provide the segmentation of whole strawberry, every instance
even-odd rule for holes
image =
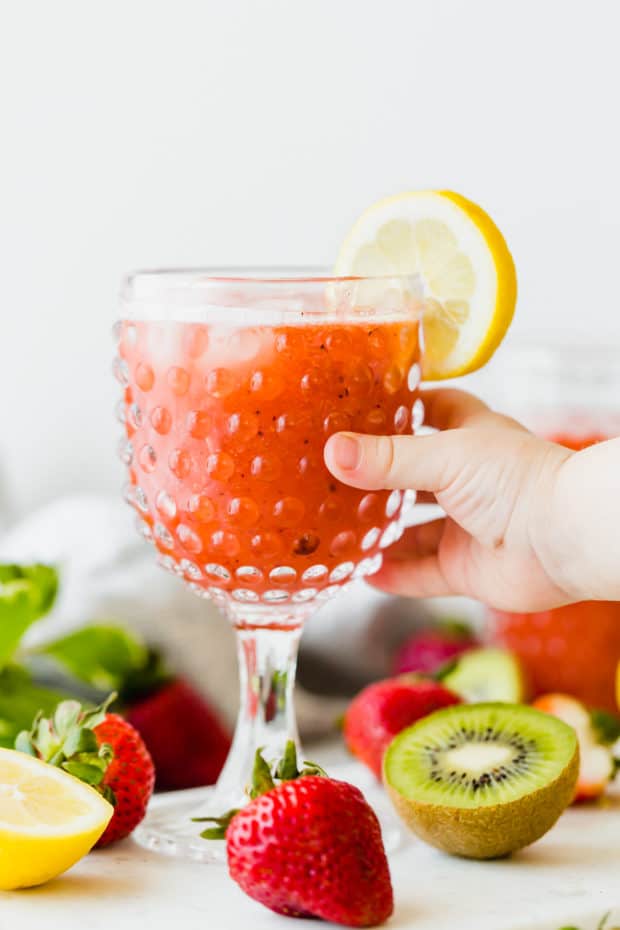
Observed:
[[[422,674],[431,674],[451,660],[456,658],[464,652],[477,646],[478,642],[470,632],[460,627],[446,627],[445,629],[425,630],[416,633],[404,642],[396,654],[393,664],[393,674],[401,674],[409,672],[416,672]]]
[[[391,740],[401,731],[421,718],[441,708],[460,702],[460,698],[442,685],[432,680],[398,677],[374,683],[362,690],[349,705],[344,718],[344,737],[349,750],[370,768],[379,779],[381,778],[383,756]]]
[[[126,710],[127,719],[138,730],[154,761],[158,789],[163,790],[181,789],[213,784],[217,779],[226,759],[231,743],[230,736],[209,704],[184,679],[177,678],[169,680],[156,690],[135,703],[129,704]]]
[[[253,800],[244,808],[219,821],[220,828],[204,830],[205,839],[219,838],[225,832],[229,873],[246,894],[277,913],[297,917],[315,917],[353,927],[375,926],[384,922],[393,912],[393,894],[388,865],[377,817],[358,789],[349,784],[329,778],[318,767],[308,765],[298,772],[294,744],[289,743],[284,759],[273,774],[258,751],[256,759]]]
[[[63,769],[94,787],[115,806],[114,814],[96,846],[102,847],[128,836],[143,818],[154,787],[155,773],[151,757],[136,729],[119,715],[107,712],[107,708],[116,695],[112,695],[102,706],[86,711],[78,701],[61,701],[50,719],[37,715],[30,731],[22,731],[16,739],[15,748]]]

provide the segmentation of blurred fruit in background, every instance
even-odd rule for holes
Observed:
[[[583,342],[562,345],[554,333],[546,342],[543,336],[534,343],[513,342],[502,349],[486,369],[472,380],[473,390],[477,391],[497,409],[515,416],[537,433],[576,451],[620,434],[620,367],[617,360],[617,351],[612,345]],[[608,602],[583,602],[554,610],[527,614],[490,611],[487,632],[489,641],[510,649],[521,659],[535,696],[548,692],[561,692],[572,695],[587,705],[613,712],[618,710],[615,692],[616,669],[620,660],[620,604]]]
[[[480,648],[465,652],[452,663],[440,670],[436,675],[444,685],[456,693],[467,703],[489,702],[523,703],[530,697],[529,683],[519,659],[508,650],[493,648]]]
[[[489,638],[513,651],[523,662],[534,696],[551,692],[561,692],[572,695],[591,707],[602,708],[611,712],[618,711],[615,692],[617,667],[620,660],[620,604],[609,602],[583,602],[548,611],[529,614],[522,614],[493,611],[489,614]]]
[[[196,787],[215,783],[225,762],[231,743],[230,734],[206,700],[186,681],[176,677],[136,703],[128,704],[124,714],[142,736],[154,760],[156,769],[156,781],[158,790],[171,790]]]
[[[94,624],[45,645],[40,651],[58,664],[75,679],[99,690],[119,692],[119,710],[141,735],[155,763],[157,790],[169,790],[214,784],[223,766],[231,743],[230,735],[215,711],[190,683],[170,671],[161,655],[120,626]]]
[[[0,746],[11,747],[20,731],[29,730],[36,715],[51,716],[59,702],[68,697],[79,697],[92,704],[113,690],[120,695],[115,707],[139,732],[155,764],[158,790],[168,790],[197,787],[214,783],[223,767],[231,742],[230,734],[213,708],[188,681],[172,672],[158,652],[150,648],[134,634],[117,625],[92,625],[32,648],[24,648],[23,638],[28,629],[51,611],[58,589],[58,573],[52,566],[0,564]],[[51,672],[55,687],[51,689],[33,677],[32,669],[44,670],[46,680]]]
[[[384,752],[393,738],[405,728],[438,709],[460,703],[460,698],[441,684],[428,679],[402,676],[374,683],[362,690],[349,705],[344,718],[344,736],[347,747],[358,758],[380,779]]]
[[[618,765],[613,753],[612,747],[620,735],[620,722],[610,714],[597,711],[590,714],[584,705],[569,695],[558,693],[541,695],[532,706],[562,720],[573,728],[577,734],[580,752],[580,769],[573,803],[587,801],[597,798],[603,794],[609,784],[616,776]]]
[[[397,675],[408,672],[431,673],[468,650],[475,648],[479,643],[468,626],[456,621],[444,621],[438,623],[436,628],[423,629],[416,632],[399,647],[393,662],[393,673]]]

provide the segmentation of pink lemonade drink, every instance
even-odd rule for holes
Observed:
[[[343,485],[330,474],[322,461],[325,442],[335,431],[352,430],[375,434],[403,434],[419,428],[425,412],[420,398],[421,302],[415,278],[372,279],[276,278],[218,278],[203,272],[162,272],[133,275],[125,281],[115,372],[123,387],[121,413],[126,432],[120,451],[130,476],[125,495],[137,512],[140,533],[156,547],[159,564],[185,581],[194,593],[214,600],[236,629],[240,667],[240,712],[231,751],[217,785],[198,807],[194,800],[151,812],[135,836],[149,848],[202,860],[223,859],[224,853],[200,839],[190,816],[217,816],[244,803],[257,746],[270,762],[281,756],[288,739],[298,741],[292,699],[297,649],[303,621],[351,581],[379,570],[383,549],[397,540],[411,519],[415,492],[357,490]]]
[[[161,564],[184,578],[197,593],[204,590],[218,601],[228,597],[245,604],[303,603],[331,595],[343,580],[376,572],[381,563],[381,550],[397,538],[402,501],[400,491],[363,492],[340,484],[323,464],[323,446],[330,435],[343,429],[372,433],[405,433],[422,414],[417,392],[420,377],[418,324],[399,322],[234,328],[185,323],[123,322],[120,335],[120,354],[126,368],[125,415],[127,438],[122,452],[129,469],[128,496],[140,515],[142,533],[158,548]]]

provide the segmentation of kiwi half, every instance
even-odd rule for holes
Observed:
[[[524,674],[519,660],[508,651],[494,648],[481,648],[469,651],[457,658],[454,664],[446,673],[439,676],[444,685],[470,703],[496,701],[519,703],[527,699],[527,687]]]
[[[573,798],[579,769],[579,752],[575,731],[558,719],[527,706],[500,703],[457,705],[434,712],[398,734],[385,752],[383,767],[384,781],[396,810],[413,832],[430,844],[451,854],[478,859],[502,857],[535,841],[550,829]]]

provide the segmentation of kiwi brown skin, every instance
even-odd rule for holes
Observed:
[[[551,828],[574,797],[579,770],[579,751],[576,745],[573,757],[554,781],[518,799],[493,806],[466,808],[420,802],[404,797],[389,785],[384,771],[384,783],[396,811],[412,832],[429,844],[452,855],[481,860],[502,858],[538,840]]]

